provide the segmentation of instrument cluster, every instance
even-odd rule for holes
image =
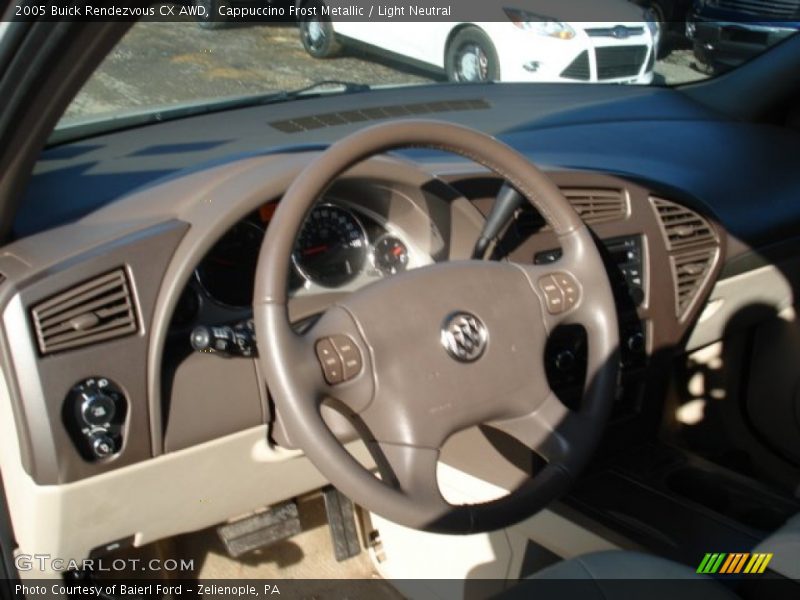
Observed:
[[[404,234],[382,218],[361,207],[343,201],[326,199],[319,203],[309,214],[297,238],[292,256],[293,267],[290,282],[290,295],[295,296],[354,290],[375,281],[433,262],[430,256],[416,250]],[[251,309],[258,256],[265,233],[277,205],[271,202],[236,224],[219,239],[196,268],[193,279],[177,307],[173,325],[182,328],[194,322],[201,311],[213,319],[216,314],[222,319],[226,311],[240,313]]]

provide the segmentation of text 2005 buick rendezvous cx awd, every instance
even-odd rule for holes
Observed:
[[[797,598],[800,578],[800,327],[796,309],[800,277],[800,40],[792,36],[726,74],[703,81],[682,48],[664,49],[651,86],[514,82],[446,83],[446,75],[355,48],[327,61],[306,56],[294,22],[234,22],[209,31],[191,21],[12,18],[16,4],[7,3],[0,31],[0,357],[0,436],[2,588],[10,597],[146,597],[491,598]],[[608,25],[584,45],[590,69],[632,27],[626,2],[569,5],[521,1],[496,18],[525,14],[519,33],[557,47],[567,19],[575,35],[589,36],[576,22]],[[454,34],[481,40],[489,2],[453,4]],[[409,42],[421,27],[408,21]]]

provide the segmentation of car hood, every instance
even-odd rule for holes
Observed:
[[[586,21],[599,22],[626,22],[643,20],[643,9],[626,0],[507,0],[504,5],[514,8],[525,10],[538,15],[563,21],[578,22]]]

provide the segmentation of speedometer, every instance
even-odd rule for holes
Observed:
[[[309,280],[322,286],[334,288],[344,285],[355,279],[365,266],[367,259],[367,238],[364,228],[352,212],[330,204],[323,204],[313,209],[300,232],[293,254],[293,258],[298,271]]]

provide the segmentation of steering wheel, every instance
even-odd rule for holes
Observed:
[[[437,121],[405,120],[367,128],[336,142],[309,164],[290,186],[273,217],[260,250],[255,286],[254,315],[261,361],[275,404],[290,436],[329,481],[361,506],[405,526],[443,533],[472,533],[503,528],[530,516],[564,493],[596,447],[613,401],[618,368],[618,332],[615,306],[608,277],[590,232],[556,186],[527,159],[499,141],[471,129]],[[547,266],[470,260],[440,263],[399,274],[358,290],[326,310],[311,329],[300,335],[293,330],[287,314],[287,290],[293,245],[307,214],[332,182],[352,166],[376,154],[405,147],[421,147],[453,152],[483,165],[504,178],[533,204],[556,233],[564,254],[558,262]],[[507,496],[482,504],[452,505],[442,497],[435,473],[442,446],[453,433],[484,423],[516,438],[547,461],[544,467]],[[587,332],[587,382],[579,410],[566,409],[547,384],[543,355],[548,336],[558,324],[581,323]],[[379,468],[380,479],[352,457],[325,424],[319,409],[328,402],[348,417],[362,435]]]

